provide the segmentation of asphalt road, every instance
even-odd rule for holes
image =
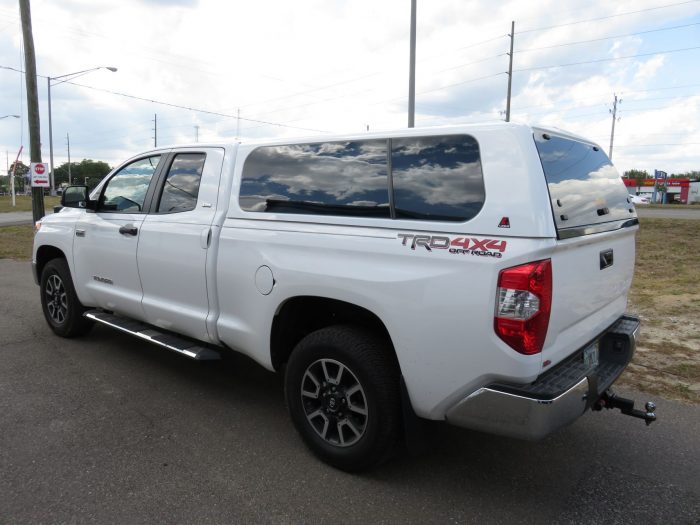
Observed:
[[[11,226],[25,224],[29,224],[33,221],[32,212],[5,212],[0,214],[0,226]]]
[[[99,326],[83,339],[63,340],[51,335],[42,317],[38,296],[27,262],[0,261],[0,353],[0,523],[378,523],[699,523],[700,514],[700,408],[657,399],[659,421],[647,428],[641,421],[609,412],[584,415],[576,424],[539,443],[529,443],[438,425],[433,428],[429,450],[418,456],[401,455],[371,474],[348,475],[322,464],[307,452],[286,416],[281,380],[243,357],[202,365]]]

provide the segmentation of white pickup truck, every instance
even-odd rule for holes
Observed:
[[[652,402],[643,411],[608,390],[632,358],[639,321],[625,312],[634,266],[637,213],[619,176],[600,146],[564,132],[503,123],[295,140],[183,146],[156,149],[134,157],[112,171],[89,195],[86,186],[72,186],[65,191],[61,211],[38,222],[32,262],[46,321],[59,337],[82,335],[97,322],[195,359],[216,359],[227,349],[246,354],[265,367],[285,374],[285,394],[292,421],[311,450],[328,463],[346,470],[364,470],[386,459],[416,421],[427,419],[519,438],[538,439],[575,420],[588,409],[615,408],[651,423],[655,418]]]

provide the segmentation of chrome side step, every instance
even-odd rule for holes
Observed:
[[[221,358],[219,352],[203,346],[198,343],[176,335],[162,332],[149,325],[123,317],[97,310],[89,310],[82,315],[87,318],[99,323],[116,329],[168,349],[195,360],[217,360]]]

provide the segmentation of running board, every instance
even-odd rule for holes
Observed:
[[[203,346],[198,343],[176,335],[162,332],[152,326],[136,321],[97,310],[89,310],[82,315],[86,318],[137,337],[195,360],[217,360],[221,358],[219,352]]]

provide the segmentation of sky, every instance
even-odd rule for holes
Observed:
[[[251,1],[179,0],[31,0],[37,65],[43,161],[49,160],[47,79],[99,67],[117,67],[117,73],[101,68],[67,82],[51,81],[54,166],[67,162],[67,135],[70,139],[71,160],[100,159],[113,166],[154,146],[154,126],[158,145],[288,136],[306,136],[400,129],[407,126],[410,0],[263,0]],[[559,127],[593,140],[609,152],[614,96],[619,98],[612,159],[620,172],[632,169],[678,173],[700,168],[700,1],[660,0],[535,0],[529,1],[417,0],[416,127],[503,120],[506,102],[511,21],[515,21],[511,121]],[[0,0],[0,115],[20,115],[0,120],[0,146],[12,163],[21,144],[29,150],[24,79],[23,52],[18,1]]]

